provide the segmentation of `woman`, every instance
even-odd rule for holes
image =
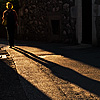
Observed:
[[[13,4],[9,2],[7,2],[6,5],[7,11],[6,9],[3,13],[3,17],[2,18],[4,23],[4,20],[7,20],[7,25],[6,25],[9,37],[9,42],[10,48],[14,47],[14,34],[17,27],[17,14],[15,10],[13,10]]]

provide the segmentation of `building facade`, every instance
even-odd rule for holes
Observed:
[[[57,42],[69,44],[73,44],[73,45],[78,43],[79,44],[83,43],[87,44],[98,45],[100,44],[100,32],[99,28],[100,24],[100,0],[59,0],[18,0],[19,2],[19,9],[18,13],[19,23],[19,29],[17,34],[16,35],[17,39],[26,40],[40,41],[53,42]]]
[[[44,41],[53,42],[61,42],[71,44],[75,44],[77,42],[76,37],[76,18],[71,16],[71,11],[73,7],[74,5],[75,7],[75,0],[42,0],[30,0],[24,1],[20,0],[20,6],[21,8],[19,10],[19,23],[20,27],[19,32],[20,30],[19,34],[22,38],[23,35],[23,39],[30,40]]]
[[[92,36],[93,44],[96,45],[100,45],[100,0],[92,0]]]

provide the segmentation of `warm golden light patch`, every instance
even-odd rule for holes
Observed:
[[[9,9],[8,6],[8,4],[11,4],[12,5],[11,9],[13,9],[13,4],[9,2],[6,3],[6,8]]]

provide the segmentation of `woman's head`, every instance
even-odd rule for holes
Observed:
[[[8,9],[12,9],[13,8],[13,4],[9,2],[6,3],[6,8]]]

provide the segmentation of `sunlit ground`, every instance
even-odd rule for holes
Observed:
[[[98,50],[91,51],[93,50],[90,49],[89,51],[88,49],[84,51],[80,50],[66,50],[66,48],[63,52],[58,50],[59,52],[51,48],[50,50],[44,47],[40,46],[40,47],[35,45],[33,46],[18,46],[18,45],[14,47],[16,48],[10,49],[7,47],[5,47],[5,48],[13,59],[16,65],[16,69],[17,69],[19,75],[21,76],[34,86],[40,91],[48,97],[54,100],[58,100],[59,97],[60,99],[61,100],[71,99],[75,100],[72,98],[81,99],[92,99],[96,100],[97,99],[99,100],[100,94],[100,89],[99,91],[100,85],[100,75],[99,59],[99,54]],[[34,89],[33,90],[28,87],[26,87],[24,86],[25,92],[26,90],[28,97],[29,95],[33,96],[34,93],[32,92]],[[22,81],[22,85],[28,85],[27,84],[27,82],[21,80]],[[31,89],[31,93],[30,95],[30,91]],[[57,49],[59,48],[54,48]],[[96,66],[95,64],[96,61]]]
[[[0,55],[0,59],[4,59],[7,58],[6,55]]]

